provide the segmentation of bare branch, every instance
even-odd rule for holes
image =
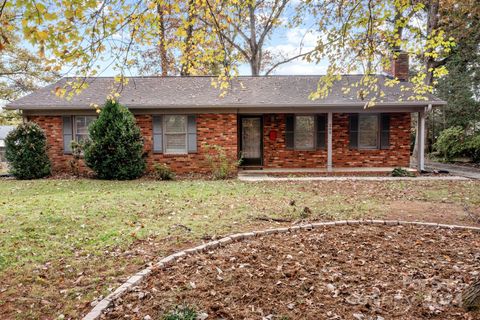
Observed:
[[[288,63],[299,58],[304,57],[311,54],[316,51],[318,50],[316,48],[314,49],[304,53],[302,53],[287,59],[277,63],[270,68],[266,73],[265,75],[269,75],[274,69],[283,64]]]

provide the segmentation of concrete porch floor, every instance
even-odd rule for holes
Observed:
[[[327,171],[327,168],[259,168],[251,169],[247,167],[244,167],[239,169],[238,176],[255,176],[259,175],[266,176],[277,176],[300,175],[298,176],[307,175],[319,175],[323,176],[328,175],[328,176],[335,175],[335,176],[342,175],[371,175],[380,176],[389,174],[396,168],[390,167],[368,167],[370,168],[362,167],[340,168],[332,168],[332,171]],[[417,173],[416,169],[403,167],[405,168],[402,168],[412,173]]]

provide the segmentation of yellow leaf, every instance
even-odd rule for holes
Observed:
[[[44,31],[37,31],[37,38],[41,40],[46,40],[48,37],[48,32]]]

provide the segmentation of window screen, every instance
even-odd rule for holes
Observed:
[[[164,115],[164,121],[165,153],[170,154],[184,154],[188,152],[187,147],[187,116],[183,115]]]
[[[368,149],[374,149],[378,148],[378,115],[366,115],[360,114],[359,117],[358,129],[359,131],[358,142],[359,148]]]
[[[75,116],[74,119],[74,133],[75,141],[79,142],[80,143],[88,139],[88,128],[91,123],[96,120],[96,116]]]
[[[310,150],[315,148],[315,116],[295,116],[295,124],[294,141],[295,149],[302,150]]]

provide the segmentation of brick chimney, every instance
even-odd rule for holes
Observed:
[[[407,52],[401,51],[397,51],[390,56],[390,68],[384,71],[389,75],[397,78],[401,81],[408,81],[409,77],[409,56]]]

